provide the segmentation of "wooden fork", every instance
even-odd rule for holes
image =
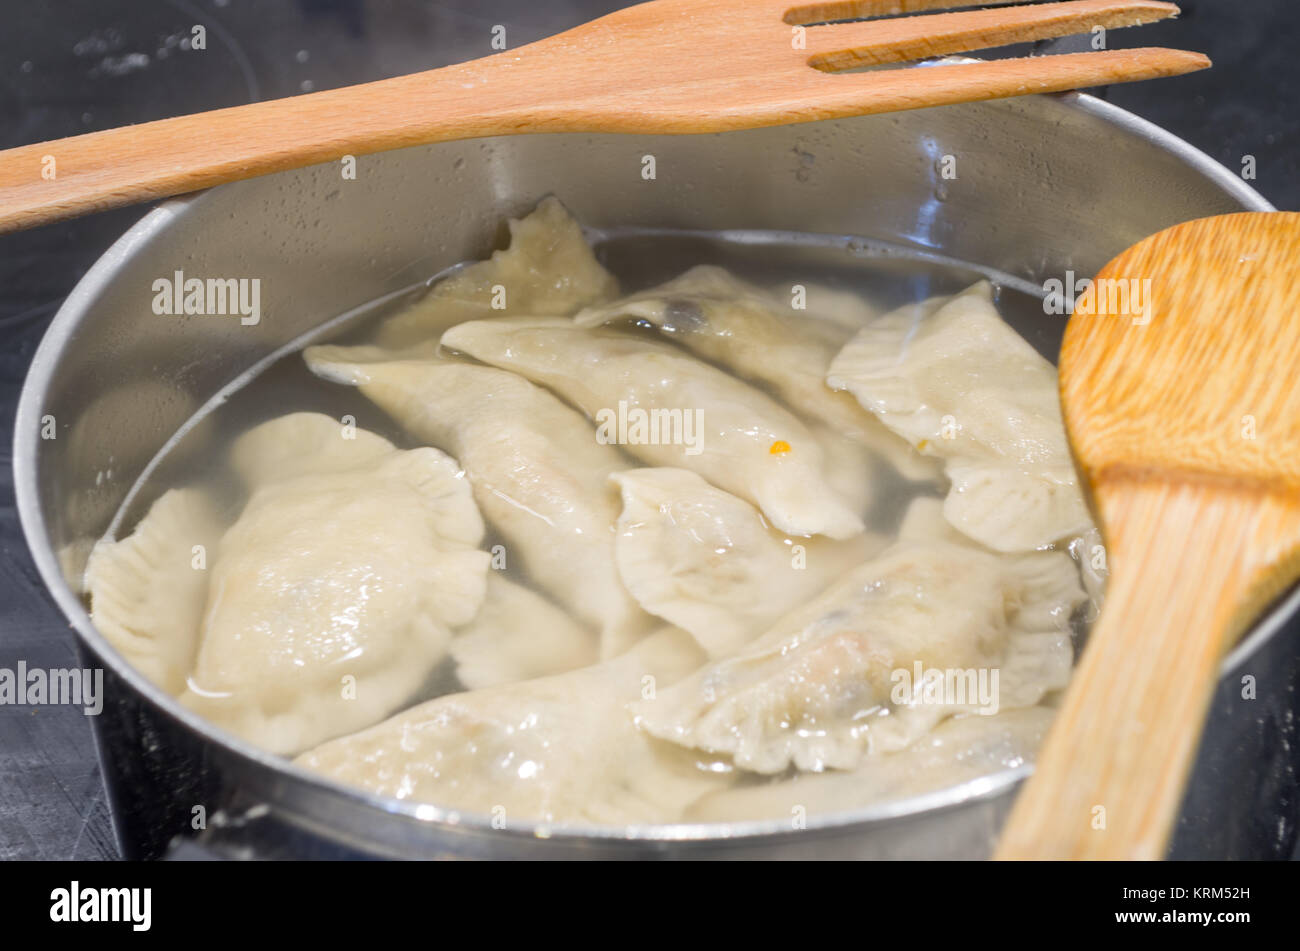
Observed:
[[[821,21],[949,9],[973,0],[848,0],[803,4],[790,0],[656,0],[616,12],[548,39],[471,62],[378,82],[92,133],[0,152],[0,233],[269,173],[368,153],[452,139],[537,132],[699,133],[748,128],[1046,92],[1174,75],[1204,68],[1210,61],[1196,52],[1148,48],[831,75],[835,70],[880,65],[1145,23],[1177,15],[1176,5],[1145,0],[1085,0],[1018,6],[956,12],[864,22],[827,24]]]

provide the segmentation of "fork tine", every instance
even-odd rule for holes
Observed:
[[[1149,0],[1072,0],[1035,6],[959,12],[882,21],[816,26],[807,31],[808,65],[829,71],[914,60],[1087,32],[1098,26],[1108,29],[1141,25],[1177,15],[1180,9],[1174,4]]]
[[[1210,67],[1210,60],[1202,54],[1166,48],[1140,48],[1056,55],[843,74],[828,74],[818,79],[819,97],[816,119],[889,112],[1039,93],[1060,92],[1093,86],[1174,76]],[[839,91],[825,92],[836,84],[844,84]]]
[[[871,17],[880,17],[972,6],[989,6],[1021,3],[1025,0],[823,0],[823,2],[799,3],[795,0],[783,0],[777,4],[789,7],[784,12],[784,22],[795,25]]]

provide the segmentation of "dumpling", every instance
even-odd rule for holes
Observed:
[[[298,765],[376,793],[491,816],[507,827],[525,822],[625,824],[673,820],[692,801],[729,783],[730,773],[710,770],[692,755],[637,732],[626,705],[682,677],[704,660],[688,635],[669,629],[648,637],[621,657],[566,674],[433,699],[361,733],[335,740],[299,757]]]
[[[1094,526],[1079,535],[1064,542],[1071,555],[1079,565],[1084,589],[1089,598],[1088,612],[1085,620],[1089,625],[1096,619],[1104,602],[1106,581],[1108,577],[1107,557],[1100,530]]]
[[[727,655],[767,629],[779,617],[813,597],[839,576],[885,547],[880,537],[865,533],[843,541],[822,538],[790,539],[775,531],[752,504],[714,487],[688,469],[646,468],[613,474],[623,499],[615,550],[621,580],[643,608],[690,633],[712,657]]]
[[[864,531],[863,521],[828,485],[823,468],[823,450],[802,422],[758,390],[665,344],[617,332],[581,329],[568,320],[551,318],[506,318],[465,323],[452,328],[442,338],[443,346],[464,352],[486,363],[515,371],[553,389],[599,423],[597,437],[621,443],[630,453],[652,465],[679,466],[696,472],[717,486],[755,503],[778,529],[791,534],[846,538]]]
[[[198,488],[169,489],[152,506],[130,536],[118,541],[103,538],[92,549],[86,568],[86,587],[91,599],[91,617],[98,630],[138,670],[169,693],[180,694],[193,664],[207,591],[206,563],[223,531],[214,503]]]
[[[731,822],[781,819],[832,814],[947,789],[1006,769],[1015,769],[1033,761],[1051,723],[1055,711],[1041,706],[1010,710],[991,716],[967,715],[948,719],[901,751],[867,758],[857,770],[847,772],[797,773],[788,778],[725,789],[705,796],[689,807],[683,819],[689,822]]]
[[[457,665],[456,673],[461,683],[469,690],[512,683],[560,673],[598,663],[599,639],[561,609],[537,593],[504,578],[496,571],[489,573],[486,596],[482,607],[472,622],[457,631],[450,645],[450,652]]]
[[[355,432],[320,414],[300,413],[278,418],[249,431],[233,448],[234,467],[251,480],[249,498],[238,519],[221,538],[209,569],[210,581],[193,671],[180,701],[224,727],[272,752],[290,753],[373,724],[412,698],[447,651],[451,628],[472,621],[483,602],[490,556],[477,548],[485,529],[457,463],[434,448],[398,451],[370,433]],[[273,459],[290,467],[277,472]]]
[[[306,475],[320,475],[354,470],[375,464],[391,456],[396,449],[388,440],[363,428],[341,422],[319,413],[300,412],[278,417],[244,432],[234,443],[230,452],[230,467],[244,487],[251,491],[262,485]]]
[[[507,564],[516,557],[531,579],[575,616],[600,631],[601,657],[617,656],[656,625],[639,607],[620,583],[614,561],[614,523],[618,515],[618,498],[608,475],[627,467],[627,460],[615,447],[597,442],[592,424],[549,392],[508,371],[433,357],[401,360],[382,350],[365,347],[345,348],[324,346],[309,348],[304,355],[314,373],[337,382],[352,383],[421,442],[447,448],[464,466],[482,512],[505,540]]]
[[[435,344],[443,331],[454,324],[468,320],[515,314],[568,316],[584,305],[612,298],[617,292],[617,281],[597,262],[578,225],[558,200],[548,196],[527,217],[509,221],[511,240],[508,249],[494,252],[490,258],[456,271],[437,283],[417,304],[385,322],[378,332],[377,344],[393,349],[425,344]]]
[[[779,773],[792,766],[802,770],[857,769],[866,755],[900,749],[947,716],[1034,705],[1049,691],[1065,686],[1072,665],[1070,616],[1083,597],[1075,567],[1067,554],[1052,551],[1009,557],[942,540],[903,540],[853,571],[812,602],[790,613],[754,642],[636,707],[642,729],[695,750],[730,756],[737,767],[759,773]]]
[[[1023,567],[1035,565],[1043,566],[1048,573],[1058,578],[1062,597],[1068,592],[1068,601],[1087,610],[1084,621],[1091,621],[1101,597],[1105,574],[1091,567],[1079,548],[1099,541],[1099,534],[1094,530],[1087,535],[1072,541],[1068,549],[1057,547],[1058,558],[1045,558],[1046,552],[1026,558],[1017,555],[1003,556],[1007,563]],[[952,526],[944,516],[944,505],[939,499],[918,498],[910,505],[899,530],[899,540],[938,540],[988,551]],[[1039,615],[1036,620],[1025,612],[1029,606],[1022,606],[1020,620],[1035,626],[1051,627],[1057,616],[1055,607],[1056,599],[1048,597],[1039,602],[1050,614]],[[1070,579],[1064,571],[1065,559],[1059,556],[1067,553],[1073,561],[1077,580]],[[1087,597],[1083,602],[1078,599],[1078,581],[1082,581],[1082,590]]]
[[[827,379],[832,388],[850,391],[862,405],[924,453],[942,459],[952,486],[945,503],[945,517],[966,535],[997,551],[1030,551],[1086,531],[1092,525],[1071,460],[1061,416],[1055,368],[997,315],[988,282],[980,282],[954,298],[936,299],[897,310],[864,328],[833,360]]]
[[[593,327],[622,318],[635,318],[649,323],[695,353],[746,378],[771,386],[791,410],[824,423],[829,434],[847,438],[887,459],[902,474],[910,479],[933,480],[939,474],[936,464],[918,454],[849,395],[830,389],[825,379],[833,357],[862,325],[852,326],[842,320],[845,307],[834,292],[813,288],[805,312],[792,309],[791,303],[735,277],[722,268],[702,264],[655,288],[610,303],[588,306],[573,318],[579,326]],[[817,304],[819,295],[834,299],[830,312],[841,320],[819,318]],[[858,316],[865,323],[866,312]]]

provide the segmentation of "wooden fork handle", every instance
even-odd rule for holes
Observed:
[[[137,202],[173,196],[237,180],[373,152],[438,141],[519,131],[519,105],[539,93],[535,84],[530,91],[515,72],[499,69],[490,95],[482,95],[483,60],[384,81],[122,127],[0,152],[0,233]]]
[[[1294,541],[1300,534],[1300,504],[1296,498],[1233,485],[1163,483],[1156,477],[1138,475],[1099,484],[1094,494],[1108,535],[1109,581],[1106,600],[1031,778],[1015,803],[995,855],[999,859],[1160,859],[1165,856],[1224,655],[1254,615],[1277,591],[1273,581],[1289,576],[1283,568],[1295,558]]]

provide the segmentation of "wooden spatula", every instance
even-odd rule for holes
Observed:
[[[1068,436],[1103,530],[1110,574],[1106,599],[1032,778],[1021,792],[1002,835],[998,858],[1164,858],[1223,656],[1261,609],[1300,575],[1300,213],[1256,213],[1204,219],[1180,225],[1142,241],[1106,266],[1069,320],[1060,358],[1061,397]]]
[[[528,132],[698,133],[729,130],[1044,92],[1175,75],[1209,66],[1201,54],[1165,49],[1133,49],[837,75],[828,73],[857,66],[885,64],[1150,22],[1177,14],[1174,4],[1139,0],[1086,0],[832,25],[802,25],[840,18],[889,15],[972,5],[970,0],[842,0],[804,5],[792,0],[657,0],[614,13],[548,39],[468,63],[368,84],[115,129],[0,152],[0,232],[330,160],[437,141]]]

